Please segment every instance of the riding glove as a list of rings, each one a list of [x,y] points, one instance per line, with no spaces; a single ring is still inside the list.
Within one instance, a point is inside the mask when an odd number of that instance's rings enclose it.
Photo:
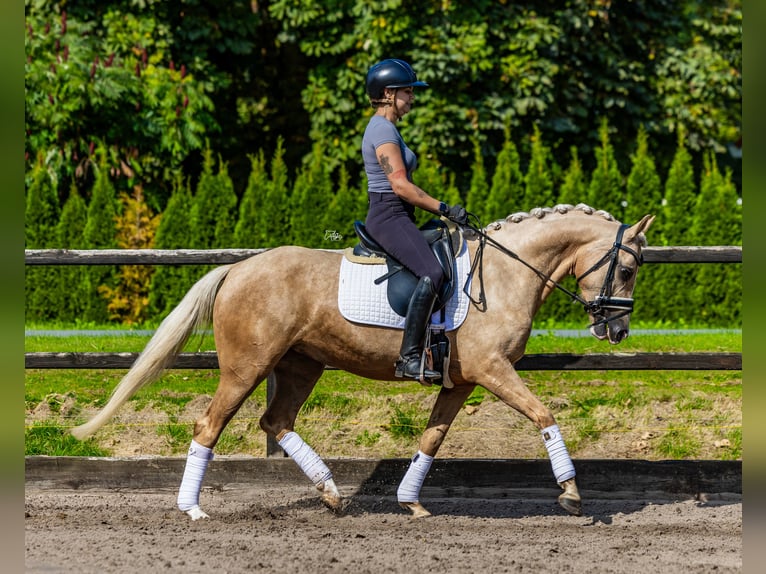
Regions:
[[[450,206],[443,202],[440,205],[439,213],[451,221],[463,226],[468,224],[468,219],[466,210],[461,205],[457,204]]]

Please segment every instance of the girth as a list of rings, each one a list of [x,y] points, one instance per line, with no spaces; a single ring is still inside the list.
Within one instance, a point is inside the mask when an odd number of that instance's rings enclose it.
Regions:
[[[359,258],[384,258],[387,266],[387,272],[375,280],[376,285],[387,281],[387,295],[389,303],[394,311],[401,316],[406,316],[408,306],[412,295],[418,282],[418,278],[403,265],[386,252],[370,235],[361,221],[354,221],[354,229],[360,241],[353,249],[353,255]],[[455,250],[449,228],[442,220],[433,219],[425,223],[420,229],[432,250],[444,272],[444,280],[438,294],[434,307],[434,311],[441,310],[448,302],[454,291]]]

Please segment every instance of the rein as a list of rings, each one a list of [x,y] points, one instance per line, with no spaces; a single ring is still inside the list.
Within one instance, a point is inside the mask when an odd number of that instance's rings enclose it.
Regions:
[[[623,232],[631,226],[622,223],[618,230],[616,238],[612,246],[602,258],[576,279],[578,283],[581,279],[600,268],[608,262],[609,266],[599,294],[593,301],[587,301],[527,262],[514,252],[492,238],[476,226],[469,223],[465,225],[480,236],[480,242],[463,290],[473,304],[483,306],[486,302],[483,275],[483,252],[488,242],[501,252],[521,263],[536,274],[543,282],[548,283],[566,294],[573,301],[580,303],[585,311],[599,318],[589,326],[594,327],[631,313],[633,309],[634,298],[612,297],[612,285],[620,249],[633,256],[639,266],[643,264],[643,257],[630,248],[622,244]],[[478,300],[473,299],[469,291],[471,280],[478,267],[480,290]],[[619,311],[616,315],[607,318],[605,313],[609,310]],[[473,214],[468,214],[479,223],[478,217]]]

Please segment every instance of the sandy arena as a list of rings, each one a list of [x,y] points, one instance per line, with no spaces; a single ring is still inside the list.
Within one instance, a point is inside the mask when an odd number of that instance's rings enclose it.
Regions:
[[[500,572],[699,573],[742,572],[742,498],[731,494],[704,501],[586,499],[583,517],[568,516],[552,498],[424,498],[423,502],[435,516],[415,521],[397,507],[395,496],[347,493],[345,512],[338,517],[323,507],[311,487],[203,489],[201,504],[212,518],[195,522],[175,509],[175,490],[167,488],[152,491],[100,489],[72,490],[30,487],[25,491],[26,572],[37,573],[273,572],[338,573],[447,573]]]

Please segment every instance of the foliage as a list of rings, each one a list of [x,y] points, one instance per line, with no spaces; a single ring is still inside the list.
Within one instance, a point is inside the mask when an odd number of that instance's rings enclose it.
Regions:
[[[105,285],[99,287],[99,291],[108,302],[107,307],[111,318],[127,325],[142,323],[148,318],[149,304],[149,287],[154,270],[151,266],[139,265],[123,265],[120,269],[116,287]],[[123,193],[119,196],[122,204],[121,214],[117,218],[117,247],[124,249],[151,249],[154,244],[155,236],[160,217],[153,214],[144,201],[143,191],[141,185],[136,185],[132,196]]]
[[[56,269],[59,283],[49,304],[51,308],[57,310],[56,317],[64,321],[75,321],[83,316],[87,299],[85,288],[86,269],[81,266],[62,266]],[[62,210],[62,214],[57,226],[57,238],[56,247],[67,249],[84,249],[84,238],[83,231],[87,222],[87,207],[74,182],[70,187],[70,194]]]
[[[624,183],[614,153],[614,149],[610,141],[609,127],[605,118],[601,123],[599,131],[601,145],[595,150],[596,166],[591,176],[588,192],[588,202],[592,207],[606,211],[620,221],[624,221],[623,215],[624,207]]]
[[[554,3],[522,2],[379,3],[373,5],[359,0],[339,0],[319,5],[299,0],[276,0],[269,5],[269,13],[282,28],[281,39],[297,44],[312,66],[303,95],[304,106],[311,118],[312,134],[340,144],[327,152],[343,161],[355,158],[366,117],[357,111],[364,108],[363,78],[368,67],[380,58],[395,56],[410,60],[430,88],[418,93],[418,104],[408,118],[408,141],[418,148],[428,144],[445,164],[455,166],[459,187],[467,184],[477,134],[488,156],[495,156],[508,118],[517,133],[529,133],[537,122],[547,141],[555,142],[559,162],[574,143],[589,157],[599,145],[598,125],[603,117],[614,128],[618,155],[626,158],[630,139],[625,137],[644,124],[655,139],[658,150],[673,149],[675,130],[685,127],[693,147],[730,142],[739,131],[741,68],[741,2],[705,3],[706,13],[700,14],[700,3],[655,2],[638,4],[630,2],[595,3],[583,0]],[[708,69],[711,89],[685,90],[686,102],[672,97],[687,87],[690,69],[701,74]],[[686,109],[704,109],[715,106],[715,114],[677,113]]]
[[[240,201],[239,212],[234,232],[234,237],[231,247],[257,247],[263,244],[263,239],[259,225],[259,212],[262,210],[268,184],[268,176],[263,149],[258,154],[250,156],[251,164],[250,174],[248,184]]]
[[[485,209],[486,222],[489,222],[505,218],[509,214],[523,209],[524,188],[523,184],[524,178],[521,168],[521,161],[517,146],[512,138],[510,127],[506,126],[504,143],[497,157],[496,167],[493,175]]]
[[[192,205],[192,197],[188,186],[178,177],[175,181],[175,187],[167,206],[159,222],[155,239],[155,247],[159,249],[175,249],[188,248],[192,243],[193,234],[190,216]],[[175,307],[192,284],[191,273],[187,266],[159,266],[152,275],[149,301],[152,315],[163,317]]]
[[[232,242],[236,218],[237,197],[234,192],[232,181],[229,177],[225,163],[219,158],[218,172],[214,174],[214,162],[212,156],[212,151],[209,147],[204,151],[203,169],[194,197],[191,211],[192,229],[193,227],[192,246],[200,249],[221,248],[230,246]]]
[[[325,230],[320,227],[333,194],[333,189],[328,166],[324,160],[323,147],[320,143],[316,143],[306,165],[298,172],[291,193],[289,206],[291,235],[287,242],[305,246],[313,246],[320,245],[325,235]]]
[[[570,161],[568,167],[564,173],[562,183],[559,189],[558,203],[565,204],[577,205],[581,203],[587,203],[587,183],[585,174],[579,156],[577,148],[573,146],[570,150]]]
[[[659,213],[662,208],[662,189],[660,179],[657,173],[655,162],[649,151],[648,136],[644,129],[640,129],[637,138],[637,148],[631,159],[632,165],[627,181],[625,197],[626,204],[623,221],[630,224],[637,222],[646,215]],[[635,310],[636,315],[648,320],[659,319],[663,317],[663,301],[659,298],[658,279],[660,272],[659,266],[646,266],[641,269],[640,276],[634,289],[634,296],[636,301]],[[659,235],[652,227],[647,234],[654,235]]]
[[[554,205],[552,166],[548,159],[549,152],[542,142],[541,133],[536,124],[532,137],[531,156],[527,171],[524,179],[525,183],[524,200],[527,210],[537,206],[542,207]]]
[[[352,246],[358,241],[353,230],[353,221],[364,219],[366,210],[366,192],[359,189],[353,189],[349,187],[349,177],[345,167],[341,165],[339,169],[337,188],[333,194],[323,218],[321,228],[324,232],[323,243],[332,242],[331,247],[335,248],[348,247]]]
[[[487,175],[484,163],[484,156],[482,152],[481,145],[478,137],[473,137],[474,151],[474,155],[472,167],[470,185],[466,200],[466,210],[476,215],[483,221],[487,220],[486,208],[489,191],[489,186],[487,180]]]
[[[42,156],[39,156],[29,180],[26,192],[25,227],[25,247],[29,249],[57,247],[56,229],[59,213],[59,205],[54,178],[45,165]],[[41,319],[51,318],[55,313],[55,307],[51,306],[49,300],[52,293],[58,292],[58,277],[57,270],[49,267],[41,267],[26,270],[25,299],[26,314],[28,318]]]
[[[59,166],[65,181],[76,179],[84,184],[93,158],[94,145],[100,143],[109,153],[115,164],[139,173],[145,184],[161,187],[194,149],[201,149],[206,131],[217,128],[209,93],[213,85],[197,78],[197,72],[204,76],[207,63],[193,60],[175,65],[171,51],[173,47],[172,27],[149,11],[136,10],[113,1],[98,10],[67,13],[67,3],[48,0],[27,0],[26,5],[25,65],[26,113],[26,151],[29,158],[43,153]]]
[[[731,173],[721,174],[711,151],[706,157],[700,191],[695,208],[695,215],[692,227],[692,235],[697,245],[734,245],[741,244],[742,214],[736,191],[731,181]],[[724,325],[741,322],[742,302],[742,273],[741,264],[710,264],[698,267],[692,300],[702,321],[712,325]]]
[[[270,179],[259,220],[259,227],[262,231],[263,242],[262,247],[274,247],[286,243],[285,239],[290,236],[289,229],[289,219],[288,204],[289,192],[288,169],[284,161],[284,148],[280,139],[271,162]]]
[[[101,147],[98,151],[99,162],[94,166],[95,178],[87,213],[87,220],[83,233],[83,242],[86,249],[112,249],[117,247],[116,237],[117,203],[115,196],[115,189],[110,178],[110,171],[107,161],[105,150]],[[84,319],[102,322],[108,320],[108,313],[105,302],[99,295],[99,289],[104,287],[111,288],[115,285],[116,270],[115,266],[88,266],[85,280],[87,295]]]
[[[694,241],[690,234],[694,217],[696,194],[696,185],[691,156],[684,142],[685,138],[679,135],[677,148],[665,183],[663,205],[651,230],[653,243],[659,245],[693,245]],[[660,307],[659,316],[674,323],[681,319],[691,319],[697,313],[689,308],[689,292],[694,288],[696,271],[695,267],[684,265],[665,265],[654,273],[658,283],[655,291]]]

